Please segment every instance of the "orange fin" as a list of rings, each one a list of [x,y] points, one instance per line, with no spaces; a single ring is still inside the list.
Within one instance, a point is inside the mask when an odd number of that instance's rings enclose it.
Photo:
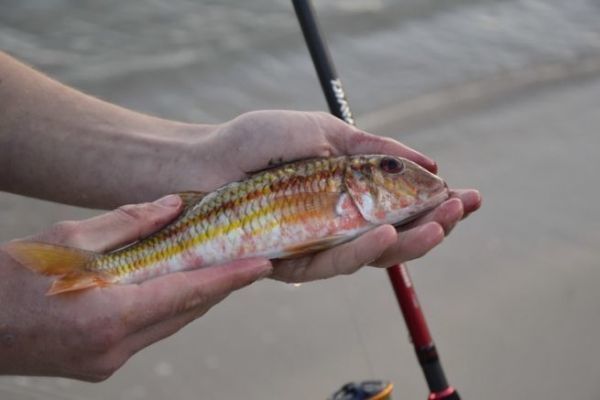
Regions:
[[[30,241],[13,241],[1,246],[7,253],[19,263],[35,272],[48,276],[59,275],[65,275],[72,272],[82,270],[85,265],[98,256],[98,254],[86,251],[62,246]]]
[[[47,296],[68,292],[81,290],[96,287],[105,287],[111,284],[111,280],[107,279],[100,274],[83,272],[81,273],[74,273],[66,275],[54,281],[51,287],[47,293]]]
[[[346,241],[351,239],[344,235],[334,235],[328,237],[307,242],[284,249],[284,256],[278,258],[281,259],[287,259],[299,257],[308,254],[313,253],[331,248]]]
[[[60,278],[54,282],[48,294],[49,295],[70,291],[74,291],[96,286],[105,286],[113,280],[101,273],[85,270],[86,266],[100,255],[96,253],[67,247],[37,242],[25,241],[13,241],[1,246],[7,253],[20,264],[37,273],[47,276],[59,276]]]

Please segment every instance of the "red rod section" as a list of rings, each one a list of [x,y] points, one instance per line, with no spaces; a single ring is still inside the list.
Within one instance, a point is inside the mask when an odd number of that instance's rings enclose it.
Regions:
[[[417,348],[424,348],[432,346],[433,342],[422,310],[407,269],[405,265],[401,264],[387,269],[388,275],[404,317],[414,345]]]

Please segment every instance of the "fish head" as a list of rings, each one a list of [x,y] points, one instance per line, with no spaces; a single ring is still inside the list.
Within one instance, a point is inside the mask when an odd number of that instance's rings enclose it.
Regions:
[[[363,217],[368,221],[375,224],[385,224],[400,225],[430,209],[438,205],[449,197],[449,190],[444,180],[415,163],[407,159],[399,157],[386,155],[359,155],[350,157],[344,175],[345,188]]]

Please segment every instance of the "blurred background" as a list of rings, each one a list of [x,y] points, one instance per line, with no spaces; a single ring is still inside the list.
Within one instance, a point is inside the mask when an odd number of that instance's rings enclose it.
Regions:
[[[440,173],[455,187],[479,187],[484,197],[484,206],[428,256],[409,265],[450,381],[466,399],[600,399],[600,292],[600,217],[598,213],[600,122],[600,3],[596,0],[395,0],[318,0],[315,5],[359,126],[376,133],[392,136],[432,156],[440,164]],[[264,108],[325,109],[325,104],[290,3],[283,0],[240,1],[143,0],[0,0],[0,48],[67,84],[120,105],[163,117],[193,122],[222,122],[246,111]],[[0,377],[1,400],[273,399],[324,399],[345,381],[370,378],[391,379],[395,384],[394,399],[425,399],[427,392],[385,273],[366,268],[352,276],[297,286],[264,280],[234,295],[178,334],[138,354],[105,383],[89,384],[63,379]],[[30,234],[58,220],[89,217],[98,211],[74,208],[0,193],[0,241]]]

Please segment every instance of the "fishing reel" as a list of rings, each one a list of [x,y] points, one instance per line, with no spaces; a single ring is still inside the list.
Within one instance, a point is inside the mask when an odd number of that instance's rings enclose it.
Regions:
[[[365,381],[363,382],[352,382],[346,384],[331,396],[328,400],[391,400],[390,396],[393,389],[393,383],[382,381]]]

